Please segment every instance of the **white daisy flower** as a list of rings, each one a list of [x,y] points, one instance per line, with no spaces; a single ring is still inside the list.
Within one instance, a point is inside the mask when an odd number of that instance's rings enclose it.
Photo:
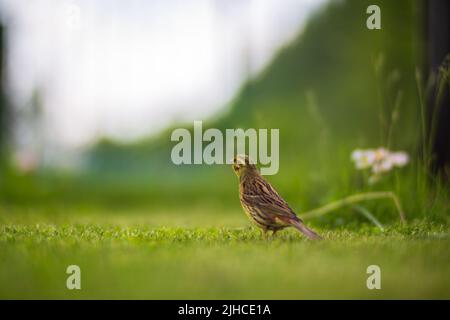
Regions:
[[[398,167],[402,167],[406,165],[409,161],[409,157],[407,153],[405,152],[395,152],[390,154],[390,158],[393,164]]]
[[[374,163],[372,167],[372,172],[376,174],[389,171],[393,168],[394,164],[393,163],[389,157],[384,157]]]
[[[351,157],[355,165],[356,169],[361,170],[370,168],[373,174],[368,181],[371,183],[378,181],[381,175],[390,171],[395,167],[402,167],[406,165],[409,161],[409,157],[407,153],[402,151],[393,152],[381,147],[377,149],[369,149],[365,150],[357,149],[352,152]]]
[[[372,150],[355,150],[354,152],[353,150],[351,157],[354,162],[357,169],[364,169],[368,168],[372,166],[375,160],[375,152]]]

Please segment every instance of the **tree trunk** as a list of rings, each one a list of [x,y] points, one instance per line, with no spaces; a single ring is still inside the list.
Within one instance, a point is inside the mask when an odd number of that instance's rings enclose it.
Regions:
[[[438,73],[438,69],[450,52],[450,0],[425,0],[427,11],[426,17],[427,39],[427,59],[428,69]],[[436,125],[435,140],[433,141],[432,150],[435,157],[434,168],[445,173],[450,178],[450,107],[449,100],[448,85],[446,85],[445,92],[439,106],[436,106],[435,97],[431,97],[432,101],[429,101],[430,110],[429,111],[430,117],[434,112],[434,108],[439,111],[436,116]]]

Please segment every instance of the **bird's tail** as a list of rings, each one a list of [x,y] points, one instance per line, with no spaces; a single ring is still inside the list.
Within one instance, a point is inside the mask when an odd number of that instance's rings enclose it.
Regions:
[[[323,239],[322,237],[312,230],[307,227],[302,221],[298,220],[291,220],[291,224],[297,229],[309,238],[309,239],[314,240],[319,240]]]

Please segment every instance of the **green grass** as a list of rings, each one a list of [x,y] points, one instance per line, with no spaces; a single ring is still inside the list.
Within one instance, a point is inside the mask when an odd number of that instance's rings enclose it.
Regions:
[[[26,209],[18,207],[1,207],[0,212],[0,298],[144,298],[207,299],[226,298],[233,299],[376,298],[450,298],[450,280],[448,274],[450,262],[450,233],[446,225],[414,221],[405,226],[391,225],[384,232],[365,224],[343,228],[321,228],[310,222],[327,240],[320,242],[307,241],[293,229],[280,232],[275,239],[263,240],[258,230],[251,228],[240,210],[220,208],[209,205],[182,209],[124,210],[48,208],[44,209]],[[380,265],[382,274],[382,290],[368,290],[366,286],[366,267],[373,264]],[[66,267],[72,264],[81,266],[82,290],[66,290]]]

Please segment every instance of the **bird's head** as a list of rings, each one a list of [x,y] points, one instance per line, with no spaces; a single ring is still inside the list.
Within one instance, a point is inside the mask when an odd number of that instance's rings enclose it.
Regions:
[[[240,177],[244,174],[247,174],[258,173],[256,166],[247,155],[237,155],[233,160],[233,164],[232,166],[234,171],[238,177]]]

